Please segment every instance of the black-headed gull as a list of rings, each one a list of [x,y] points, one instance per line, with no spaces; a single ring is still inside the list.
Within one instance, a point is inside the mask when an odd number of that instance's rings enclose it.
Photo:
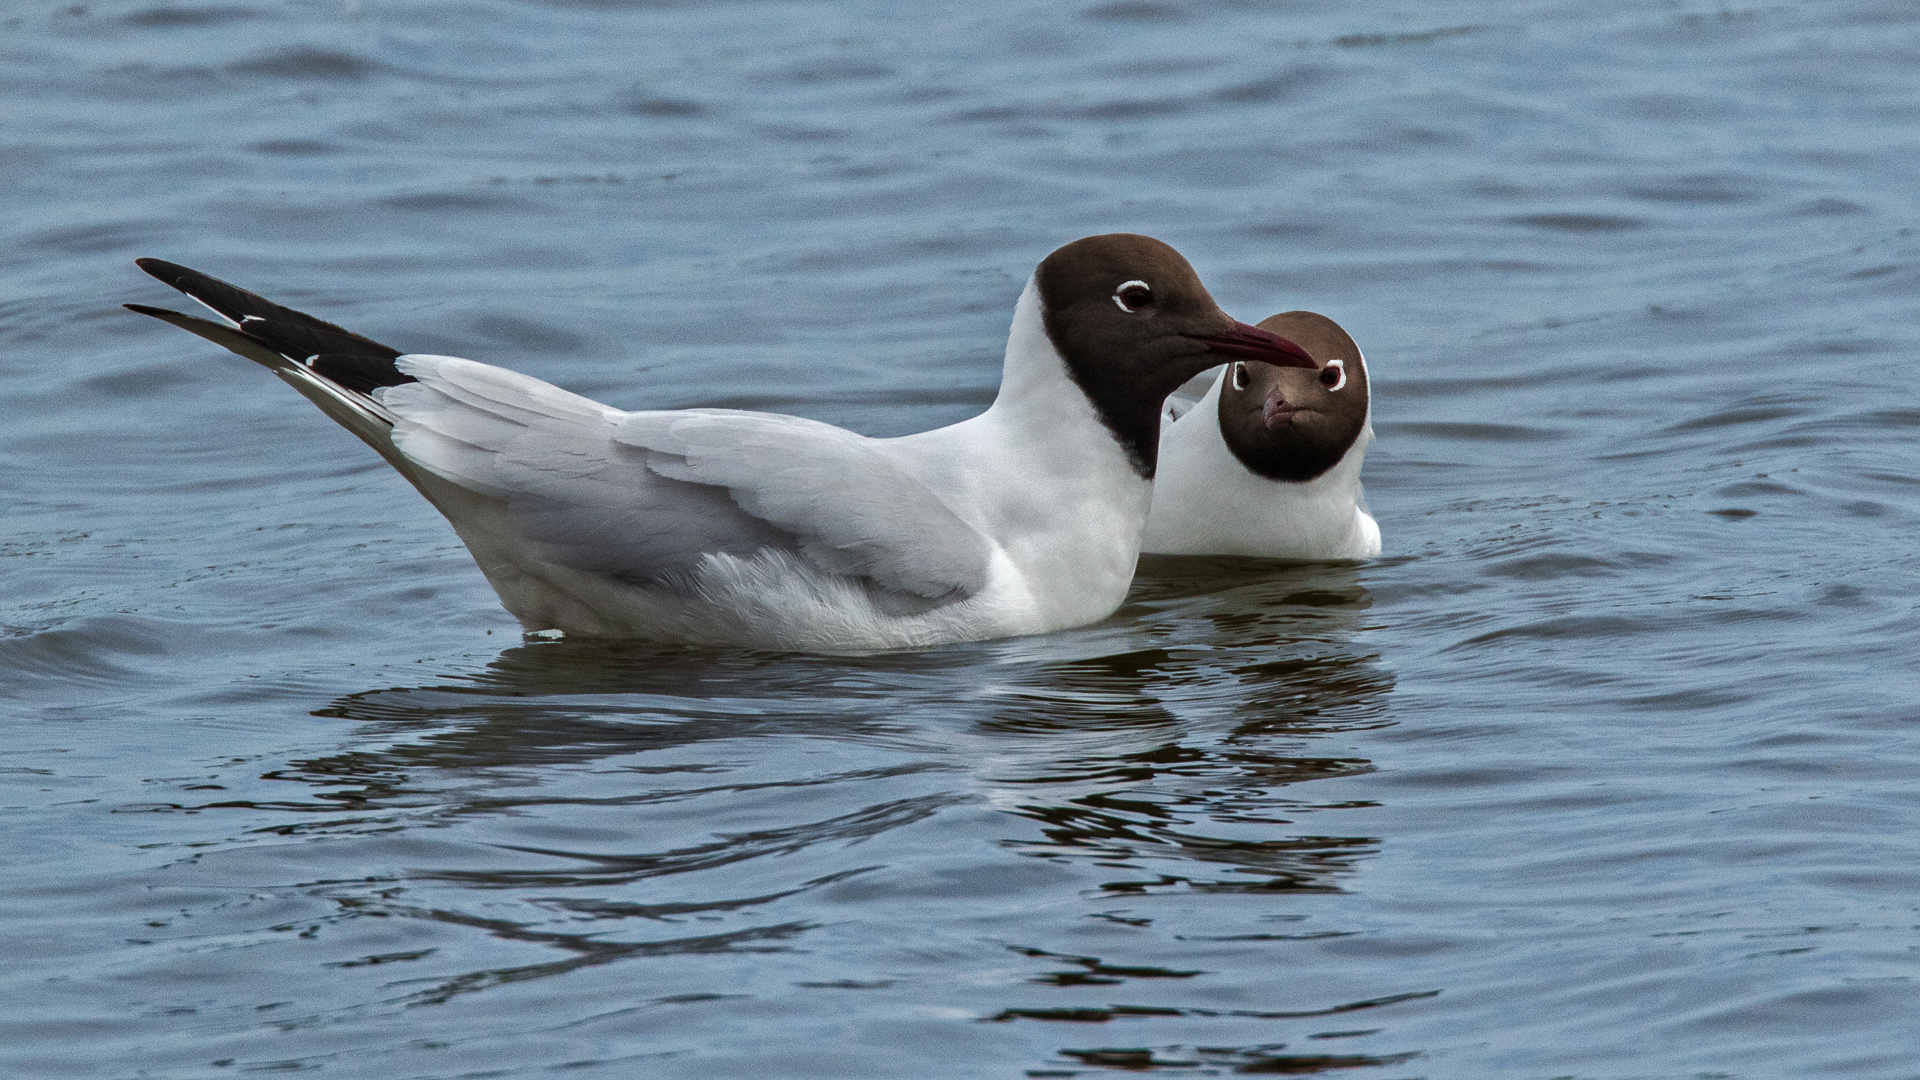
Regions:
[[[1369,380],[1360,350],[1338,323],[1314,312],[1296,311],[1273,316],[1258,325],[1303,346],[1319,364],[1312,370],[1243,361],[1227,364],[1200,401],[1187,408],[1171,399],[1161,438],[1159,464],[1143,551],[1162,554],[1254,556],[1299,559],[1354,559],[1380,554],[1380,528],[1365,507],[1359,471],[1371,437]]]
[[[225,323],[129,304],[265,365],[381,454],[449,519],[507,608],[529,631],[822,651],[894,648],[1052,631],[1101,619],[1121,604],[1134,570],[1158,456],[1162,402],[1173,389],[1224,358],[1315,369],[1310,353],[1279,335],[1235,322],[1216,305],[1185,259],[1164,242],[1116,233],[1078,240],[1047,256],[1017,302],[997,398],[985,413],[949,428],[879,440],[808,419],[723,409],[626,412],[498,367],[449,356],[408,355],[175,264],[139,259],[141,268],[213,309]]]

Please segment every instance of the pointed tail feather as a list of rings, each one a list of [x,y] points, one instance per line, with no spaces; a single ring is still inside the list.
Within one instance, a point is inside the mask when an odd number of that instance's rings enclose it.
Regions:
[[[393,440],[397,415],[373,396],[378,389],[419,382],[396,367],[397,350],[175,264],[144,258],[137,263],[149,273],[188,294],[228,321],[224,323],[141,304],[125,304],[128,309],[169,323],[263,365],[372,448],[447,517],[491,581],[518,579],[512,535],[498,536],[503,509],[495,500],[442,478],[402,453]]]
[[[296,325],[353,340],[369,351],[398,355],[397,351],[339,326],[275,303],[224,281],[180,265],[153,258],[139,258],[134,261],[145,272],[199,301],[236,324],[258,319]]]
[[[227,321],[222,323],[145,305],[127,304],[128,309],[168,322],[266,366],[411,478],[414,470],[396,451],[391,439],[394,416],[370,396],[377,388],[415,382],[393,364],[400,351],[331,323],[281,305],[206,274],[163,260],[142,257],[135,262],[145,272],[196,300]]]
[[[308,363],[330,379],[329,368],[342,372],[353,385],[348,388],[364,392],[378,386],[401,384],[414,381],[391,364],[400,351],[331,323],[281,305],[203,273],[159,259],[143,258],[134,260],[142,270],[200,302],[258,342],[292,360]],[[316,357],[330,358],[327,365],[312,364]]]
[[[371,391],[344,385],[269,347],[266,343],[238,329],[205,319],[147,305],[126,304],[127,309],[165,321],[267,367],[337,422],[375,449],[381,456],[412,480],[418,467],[404,458],[392,443],[391,432],[395,422],[393,414],[367,394]]]

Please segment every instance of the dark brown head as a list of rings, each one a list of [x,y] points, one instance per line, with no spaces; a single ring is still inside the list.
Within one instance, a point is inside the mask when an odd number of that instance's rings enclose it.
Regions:
[[[1300,344],[1322,365],[1316,370],[1240,361],[1229,366],[1219,397],[1219,422],[1224,441],[1240,461],[1257,474],[1280,481],[1305,482],[1324,474],[1344,457],[1367,424],[1369,401],[1368,377],[1358,347],[1337,323],[1313,312],[1298,311],[1272,316],[1259,326]]]
[[[1141,476],[1152,477],[1157,455],[1161,406],[1165,398],[1189,378],[1228,357],[1310,369],[1316,366],[1307,350],[1275,334],[1236,322],[1218,307],[1183,256],[1159,240],[1132,234],[1110,234],[1078,240],[1051,253],[1035,273],[1046,332],[1074,379],[1127,452]]]

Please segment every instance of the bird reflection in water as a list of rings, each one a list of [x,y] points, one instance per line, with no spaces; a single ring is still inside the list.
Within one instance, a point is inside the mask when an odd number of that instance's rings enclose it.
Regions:
[[[344,920],[372,915],[424,920],[452,932],[559,950],[560,957],[402,979],[414,1005],[631,959],[793,953],[798,987],[891,985],[889,973],[836,970],[815,932],[833,922],[934,922],[930,902],[964,921],[1038,893],[1066,899],[1179,892],[1277,896],[1337,891],[1377,841],[1301,827],[1303,817],[1353,804],[1313,797],[1305,782],[1369,772],[1368,760],[1316,749],[1332,736],[1386,725],[1393,675],[1356,641],[1369,604],[1356,567],[1149,557],[1128,606],[1106,623],[1070,633],[909,653],[845,657],[747,653],[591,642],[536,642],[509,649],[466,680],[368,691],[334,701],[319,714],[358,722],[354,747],[268,774],[310,788],[308,797],[246,805],[294,817],[263,831],[338,839],[404,832],[423,845],[390,877],[319,883]],[[1136,979],[1181,980],[1204,975],[1005,942],[986,948],[1059,969],[1029,981],[1064,988]],[[1043,1010],[988,1005],[981,1019],[1048,1018]]]
[[[1144,609],[1158,631],[1149,647],[1048,665],[1027,685],[1007,688],[986,727],[1008,735],[1008,753],[994,765],[1007,809],[1043,823],[1045,840],[1022,843],[1025,850],[1092,859],[1101,866],[1150,872],[1103,883],[1111,893],[1136,893],[1168,889],[1332,891],[1357,858],[1373,851],[1373,838],[1317,835],[1274,836],[1306,813],[1349,805],[1291,797],[1283,789],[1305,781],[1372,771],[1366,759],[1311,754],[1314,739],[1383,725],[1392,675],[1350,641],[1369,603],[1354,568],[1340,565],[1291,566],[1236,559],[1179,559],[1147,557],[1137,583],[1133,610]]]

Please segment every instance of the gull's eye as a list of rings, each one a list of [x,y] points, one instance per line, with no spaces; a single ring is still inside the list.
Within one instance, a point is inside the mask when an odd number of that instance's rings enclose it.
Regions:
[[[1232,388],[1237,391],[1245,391],[1250,384],[1250,377],[1245,364],[1237,362],[1233,365],[1231,379]]]
[[[1133,280],[1121,284],[1113,295],[1114,302],[1125,312],[1134,313],[1152,305],[1153,295],[1149,286],[1143,281]]]
[[[1344,368],[1344,361],[1335,359],[1328,361],[1318,376],[1319,381],[1328,391],[1337,391],[1343,388],[1347,382],[1347,375]]]

